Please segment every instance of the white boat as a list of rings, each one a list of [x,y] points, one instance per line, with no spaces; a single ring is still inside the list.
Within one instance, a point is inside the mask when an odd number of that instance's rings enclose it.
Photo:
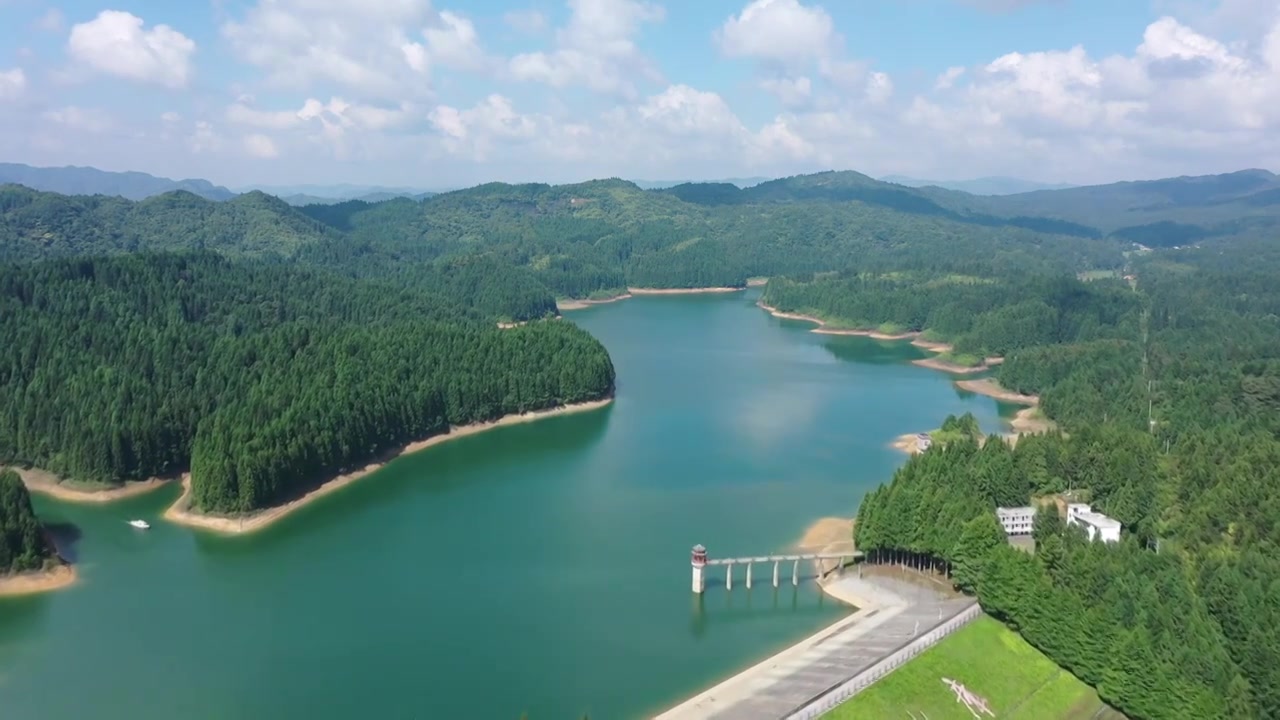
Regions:
[[[136,528],[141,529],[149,529],[150,525],[146,521],[139,519],[129,520],[127,523]]]

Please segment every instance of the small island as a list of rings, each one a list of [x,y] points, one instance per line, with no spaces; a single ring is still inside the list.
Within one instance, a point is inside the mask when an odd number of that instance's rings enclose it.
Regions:
[[[941,427],[924,433],[913,433],[900,436],[890,445],[895,448],[909,454],[923,453],[934,445],[941,447],[962,440],[968,440],[980,444],[985,439],[977,419],[971,412],[958,417],[948,414]]]
[[[0,470],[0,597],[49,591],[70,586],[75,580],[74,569],[59,558],[51,541],[36,516],[31,503],[30,495],[18,474],[10,469]]]

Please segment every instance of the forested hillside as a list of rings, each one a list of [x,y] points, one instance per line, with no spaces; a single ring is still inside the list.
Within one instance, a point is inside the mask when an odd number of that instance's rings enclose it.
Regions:
[[[1130,341],[1138,335],[1142,299],[1121,281],[1082,282],[1072,277],[1043,275],[996,277],[937,276],[925,273],[870,273],[846,271],[815,279],[771,278],[761,301],[779,310],[818,317],[836,328],[873,329],[887,325],[896,332],[924,332],[928,339],[952,343],[955,353],[980,357],[1006,354],[1019,349],[1053,344],[1108,340]]]
[[[460,424],[605,397],[613,390],[613,368],[604,347],[570,323],[547,322],[501,331],[480,314],[423,291],[279,265],[234,262],[208,252],[57,260],[0,269],[0,345],[8,350],[0,360],[0,463],[33,465],[81,480],[117,482],[192,469],[196,506],[203,511],[246,511],[271,505],[298,494],[344,468],[367,461],[379,452]]]
[[[184,191],[170,192],[136,202],[117,197],[96,196],[72,196],[36,191],[16,185],[0,186],[0,261],[9,262],[89,254],[106,254],[152,250],[210,249],[232,257],[289,257],[303,246],[338,237],[328,228],[298,213],[277,198],[260,193],[249,193],[225,202],[214,202]]]
[[[10,470],[0,469],[0,575],[41,569],[46,563],[54,558],[54,551],[47,541],[33,510],[28,492],[18,475]]]
[[[1274,243],[1237,241],[1199,250],[1157,252],[1134,260],[1143,315],[1135,324],[1127,313],[1100,337],[1086,335],[1010,350],[998,374],[1004,386],[1042,396],[1042,408],[1066,427],[1071,438],[1024,438],[1013,450],[993,439],[984,446],[955,442],[911,460],[889,483],[868,496],[860,508],[857,541],[865,551],[918,553],[948,565],[957,584],[976,593],[987,610],[1007,622],[1056,661],[1097,687],[1105,700],[1135,718],[1280,718],[1280,607],[1274,602],[1280,547],[1280,320],[1280,255]],[[1091,544],[1063,528],[1052,510],[1040,513],[1034,557],[1009,549],[993,514],[996,505],[1026,504],[1033,496],[1067,490],[1085,493],[1098,508],[1124,523],[1125,538],[1118,548]]]
[[[353,276],[393,277],[406,286],[439,290],[438,283],[462,282],[461,292],[485,298],[478,306],[499,319],[526,320],[548,313],[553,297],[585,297],[620,293],[628,286],[669,288],[744,285],[747,277],[835,270],[856,262],[869,269],[908,268],[989,275],[1048,270],[1067,273],[1120,266],[1122,245],[1079,225],[1025,218],[1008,220],[953,212],[899,188],[851,172],[773,181],[738,193],[733,203],[708,202],[704,186],[686,185],[663,191],[645,191],[626,181],[608,180],[561,186],[490,184],[415,201],[404,197],[377,203],[357,201],[297,208],[258,191],[215,203],[181,191],[133,202],[117,198],[54,195],[15,186],[0,187],[0,261],[31,261],[52,257],[158,250],[212,250],[231,257],[300,262]],[[460,277],[477,257],[508,280],[482,288]]]
[[[490,184],[440,195],[416,204],[404,199],[375,204],[357,202],[303,208],[304,212],[370,247],[417,262],[485,249],[515,265],[529,268],[559,296],[582,297],[627,286],[655,287],[742,286],[748,277],[833,270],[857,263],[870,269],[903,267],[998,275],[1046,268],[1072,273],[1088,268],[1110,268],[1122,265],[1121,246],[1112,241],[1059,233],[1073,228],[1061,223],[1029,228],[997,220],[962,218],[921,199],[917,206],[894,195],[885,201],[874,193],[812,192],[804,189],[824,176],[807,176],[741,190],[731,185],[685,185],[662,191],[645,191],[623,180],[605,180],[564,186]],[[732,203],[708,199],[707,194],[733,194]]]

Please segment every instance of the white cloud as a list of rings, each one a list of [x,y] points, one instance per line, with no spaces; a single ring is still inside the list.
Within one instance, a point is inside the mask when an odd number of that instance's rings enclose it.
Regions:
[[[965,73],[966,69],[960,66],[954,66],[949,68],[938,76],[934,86],[936,90],[944,90],[953,87],[956,81]]]
[[[520,154],[526,162],[550,158],[563,159],[577,157],[580,150],[592,141],[585,126],[572,123],[557,124],[549,116],[538,114],[523,114],[515,110],[509,98],[493,93],[472,107],[462,110],[449,106],[438,106],[429,113],[428,120],[437,133],[442,147],[449,154],[484,164],[495,157],[508,157],[508,151]],[[560,142],[561,137],[571,142]]]
[[[716,34],[721,51],[728,57],[744,57],[790,64],[830,57],[841,43],[831,18],[821,7],[808,7],[795,0],[754,0],[737,15],[729,18]]]
[[[363,0],[354,3],[343,0],[258,0],[240,19],[225,23],[221,30],[239,59],[263,70],[267,84],[302,91],[318,85],[339,88],[356,96],[395,99],[425,95],[430,89],[416,74],[426,73],[437,60],[443,62],[469,56],[468,38],[475,40],[474,28],[463,17],[450,13],[436,13],[428,0]],[[432,57],[431,35],[449,44],[442,51],[443,58]],[[410,39],[424,36],[425,43]]]
[[[261,159],[271,159],[279,156],[279,151],[274,141],[268,136],[261,134],[251,134],[243,137],[243,144],[245,152],[250,156]]]
[[[66,106],[66,107],[45,111],[40,115],[44,120],[71,130],[93,134],[100,134],[112,128],[112,123],[108,116],[101,110],[86,109],[75,106]]]
[[[558,88],[581,84],[598,92],[634,97],[636,92],[633,78],[658,79],[658,73],[649,60],[638,50],[634,38],[643,24],[661,21],[664,16],[663,7],[639,0],[568,0],[572,16],[567,25],[556,32],[556,50],[549,52],[535,52],[516,55],[509,61],[509,72],[517,79],[545,83]]]
[[[16,100],[24,94],[27,86],[26,76],[22,68],[13,68],[8,70],[0,71],[0,102],[6,102]]]
[[[335,96],[326,102],[313,98],[307,99],[298,110],[263,110],[251,106],[252,98],[244,97],[231,105],[226,109],[225,120],[234,125],[278,132],[292,132],[309,142],[323,146],[335,157],[346,158],[352,156],[353,148],[369,143],[378,144],[382,133],[402,128],[412,121],[417,111],[415,106],[406,102],[397,107],[388,107],[350,102]],[[267,137],[260,134],[251,134],[244,139],[246,143],[256,136]],[[261,140],[252,140],[262,148]]]
[[[489,68],[494,63],[482,49],[474,25],[469,19],[448,11],[442,11],[434,24],[423,29],[421,34],[426,43],[408,42],[402,45],[401,49],[409,66],[418,73],[426,73],[433,63],[446,67],[474,71]]]
[[[907,126],[963,140],[953,142],[939,161],[966,167],[981,162],[990,171],[1061,177],[1133,176],[1136,167],[1152,168],[1143,174],[1222,171],[1234,167],[1280,164],[1280,51],[1272,51],[1271,39],[1280,37],[1280,23],[1275,24],[1252,45],[1228,45],[1168,16],[1151,23],[1131,54],[1095,59],[1081,46],[1066,50],[1006,54],[975,70],[964,89],[941,88],[936,97],[915,96],[903,114]]]
[[[189,146],[192,154],[214,153],[219,152],[224,145],[224,141],[212,123],[202,120],[195,123],[193,132],[189,138]]]
[[[65,17],[59,9],[55,8],[49,8],[36,22],[36,27],[42,31],[57,33],[62,31],[65,25]]]
[[[82,66],[97,72],[141,82],[154,83],[173,88],[183,88],[189,80],[191,55],[196,51],[196,43],[181,33],[166,25],[158,25],[149,30],[144,29],[143,19],[123,11],[104,10],[93,20],[72,26],[67,48],[71,58]]]
[[[865,93],[868,100],[874,104],[882,104],[889,100],[893,93],[894,87],[890,78],[886,73],[880,72],[872,72],[868,78]]]
[[[820,6],[804,4],[798,0],[753,0],[737,14],[729,17],[714,34],[714,39],[724,57],[754,60],[763,79],[758,84],[778,98],[784,108],[795,109],[808,104],[826,106],[855,93],[863,94],[868,100],[882,97],[886,87],[882,74],[868,75],[868,63],[845,57],[844,42],[829,14]],[[868,82],[877,85],[875,90],[868,89]],[[814,84],[813,78],[819,79],[824,85]]]
[[[785,107],[799,107],[808,103],[812,96],[812,83],[808,77],[802,75],[795,77],[779,77],[767,78],[760,81],[760,86],[768,92],[774,95]]]
[[[525,53],[502,65],[507,79],[589,88],[609,96],[584,99],[577,93],[522,94],[494,88],[477,101],[433,98],[429,85],[445,68],[494,70],[471,21],[418,0],[370,0],[363,14],[340,0],[254,0],[253,9],[233,23],[232,47],[243,59],[259,58],[266,77],[297,80],[291,96],[268,101],[266,91],[251,82],[231,92],[246,94],[209,115],[199,102],[179,107],[184,117],[158,118],[161,107],[107,122],[80,108],[6,113],[7,119],[26,118],[0,147],[11,158],[28,151],[12,138],[61,139],[59,159],[72,160],[77,145],[111,145],[124,158],[131,127],[150,132],[153,143],[129,146],[134,158],[167,151],[163,161],[177,163],[185,143],[203,164],[225,162],[233,175],[253,146],[268,155],[263,136],[284,160],[250,166],[278,173],[337,173],[332,157],[348,159],[340,172],[363,172],[370,182],[406,181],[429,167],[442,183],[461,184],[498,178],[557,181],[613,176],[723,177],[740,173],[779,175],[833,168],[945,178],[998,174],[1077,182],[1221,171],[1249,166],[1280,167],[1280,22],[1243,34],[1207,32],[1206,24],[1165,17],[1133,32],[1128,52],[1093,55],[1084,46],[995,52],[982,63],[948,68],[933,77],[904,71],[891,76],[847,52],[822,12],[797,0],[757,0],[730,18],[716,38],[722,53],[748,59],[755,71],[745,91],[775,97],[779,108],[763,116],[746,100],[685,81],[662,82],[638,46],[640,31],[663,16],[658,8],[631,0],[577,0],[545,52]],[[33,93],[22,68],[0,71],[0,100]],[[72,133],[89,131],[95,124],[113,143],[83,143]],[[797,12],[798,22],[759,22],[755,13]]]
[[[536,10],[530,9],[528,10],[515,10],[506,12],[503,16],[504,22],[513,29],[526,34],[537,34],[545,31],[549,25],[545,15]]]
[[[650,97],[637,110],[639,117],[648,124],[655,126],[672,135],[699,135],[720,134],[728,136],[737,136],[745,132],[745,128],[725,101],[717,93],[697,90],[686,85],[673,85],[661,93]]]

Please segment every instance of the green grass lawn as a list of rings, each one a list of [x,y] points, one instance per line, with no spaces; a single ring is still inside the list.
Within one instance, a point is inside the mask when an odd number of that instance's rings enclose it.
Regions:
[[[1104,705],[1092,689],[1058,666],[1000,623],[984,615],[826,715],[831,720],[909,720],[913,716],[919,720],[973,720],[973,716],[941,679],[948,678],[961,682],[972,692],[984,698],[999,720],[1090,720],[1113,719],[1123,717]]]

